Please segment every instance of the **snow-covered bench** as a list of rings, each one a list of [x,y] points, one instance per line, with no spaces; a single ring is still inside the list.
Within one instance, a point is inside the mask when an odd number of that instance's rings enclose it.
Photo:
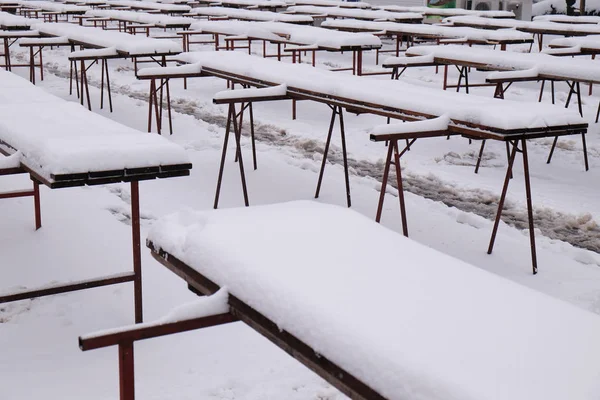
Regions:
[[[288,5],[285,1],[273,0],[196,0],[195,2],[201,5],[215,6],[215,5],[235,8],[256,10],[263,11],[271,11],[278,12],[286,9]]]
[[[188,15],[196,17],[207,17],[208,19],[221,18],[248,21],[266,21],[281,22],[297,24],[313,24],[313,17],[306,15],[298,15],[285,13],[281,13],[269,11],[261,11],[229,7],[199,7],[193,9]]]
[[[352,399],[371,400],[437,399],[590,400],[600,397],[600,343],[600,318],[596,315],[473,266],[404,237],[351,210],[335,206],[303,201],[247,208],[212,211],[183,211],[163,218],[153,224],[147,243],[155,259],[184,280],[192,291],[208,296],[145,328],[129,327],[82,336],[79,343],[83,350],[113,345],[132,345],[119,352],[122,400],[133,400],[133,341],[157,335],[162,322],[167,333],[187,330],[193,322],[197,328],[231,322],[226,313],[253,328]]]
[[[142,322],[139,198],[138,181],[189,175],[191,165],[184,149],[157,135],[149,135],[130,128],[91,112],[78,105],[53,96],[10,72],[0,71],[0,153],[10,158],[10,165],[0,168],[0,174],[21,172],[29,174],[35,183],[34,191],[40,183],[52,189],[123,182],[131,182],[131,217],[133,237],[133,272],[123,273],[107,277],[63,284],[54,284],[39,290],[1,294],[0,303],[125,282],[134,282],[136,322]],[[41,227],[39,194],[35,192],[36,228]]]
[[[169,4],[145,1],[123,0],[109,0],[105,3],[112,8],[116,8],[137,10],[149,12],[154,12],[168,14],[172,15],[177,14],[181,14],[189,12],[192,8],[188,5],[174,4]]]
[[[375,21],[386,21],[412,23],[421,23],[423,20],[423,15],[419,13],[397,12],[393,12],[382,10],[372,10],[319,6],[308,6],[293,6],[288,8],[288,12],[299,14],[314,15],[322,15],[331,18],[348,18],[360,20]]]
[[[189,28],[190,24],[194,22],[193,19],[184,17],[177,17],[160,14],[151,14],[143,12],[116,10],[88,10],[85,15],[86,18],[108,18],[109,20],[119,22],[119,31],[128,32],[128,24],[131,26],[138,26],[142,24],[164,29],[185,29]],[[149,32],[147,32],[147,36],[149,36]]]
[[[420,13],[426,16],[445,16],[445,17],[466,15],[471,16],[477,16],[494,19],[515,19],[515,14],[511,11],[494,10],[490,11],[474,10],[469,10],[458,8],[432,8],[421,6],[384,5],[376,8],[396,12],[413,12]]]

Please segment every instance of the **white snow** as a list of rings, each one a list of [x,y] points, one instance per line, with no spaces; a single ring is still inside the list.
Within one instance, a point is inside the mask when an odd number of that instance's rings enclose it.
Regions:
[[[514,129],[535,128],[583,123],[583,119],[575,112],[556,106],[550,106],[543,104],[530,104],[525,110],[520,103],[503,100],[470,96],[466,94],[449,92],[409,84],[402,81],[384,81],[346,75],[297,64],[289,64],[247,55],[239,52],[189,52],[177,56],[178,60],[188,63],[198,63],[203,69],[212,68],[258,79],[275,84],[287,84],[288,88],[297,88],[354,100],[360,103],[366,102],[391,108],[407,110],[432,116],[447,114],[456,122],[467,122],[500,129]]]
[[[90,49],[75,51],[70,53],[69,56],[70,59],[84,58],[95,57],[106,57],[117,56],[118,53],[115,47],[106,47],[108,48],[96,49]]]
[[[15,15],[5,12],[0,11],[0,27],[6,28],[17,27],[26,27],[38,22],[37,20]]]
[[[574,80],[600,82],[600,69],[595,61],[587,59],[575,59],[567,57],[556,57],[548,54],[540,53],[501,52],[489,49],[452,45],[446,46],[413,46],[406,51],[407,56],[419,56],[432,55],[436,58],[454,61],[464,64],[468,63],[481,65],[487,69],[500,71],[505,70],[528,70],[527,76],[536,70],[542,78],[555,78],[567,80]],[[518,76],[524,76],[518,72]]]
[[[22,78],[14,79],[12,74],[0,70],[0,141],[22,153],[22,162],[37,170],[44,176],[72,173],[82,173],[154,166],[181,164],[189,163],[189,159],[182,148],[157,135],[145,134],[88,111],[80,105],[64,101],[34,86]]]
[[[141,12],[118,10],[90,10],[86,12],[86,16],[91,17],[106,17],[115,20],[157,25],[189,25],[193,22],[193,19],[184,17],[176,17],[159,14],[152,14]]]
[[[271,97],[269,96],[285,96],[287,92],[287,85],[284,84],[265,88],[253,88],[233,90],[228,90],[219,92],[215,94],[214,99],[217,100],[224,100],[242,98]]]
[[[18,151],[8,156],[1,156],[0,154],[0,169],[17,168],[20,166],[21,162],[21,153],[22,152]]]
[[[533,39],[532,35],[524,32],[520,32],[513,29],[486,30],[467,27],[460,27],[420,24],[412,24],[389,22],[364,21],[348,19],[342,19],[338,20],[330,20],[324,21],[321,25],[322,27],[338,29],[344,28],[378,31],[385,31],[389,33],[400,34],[407,34],[416,36],[446,38],[464,38],[475,41],[500,41],[521,40],[525,41]]]
[[[585,24],[595,24],[600,23],[600,16],[593,16],[589,15],[581,16],[570,16],[562,14],[556,14],[554,15],[539,15],[534,17],[532,21],[547,21],[564,23]]]
[[[299,5],[324,6],[334,7],[351,8],[356,8],[367,9],[371,8],[371,4],[366,2],[352,1],[354,2],[331,0],[291,0],[290,4],[301,6]]]
[[[371,48],[381,46],[381,40],[372,34],[362,33],[340,32],[311,26],[299,25],[276,22],[221,21],[199,21],[191,25],[190,29],[194,30],[218,33],[228,35],[245,36],[249,38],[254,38],[270,40],[283,41],[283,37],[287,38],[287,41],[292,44],[299,44],[314,45],[325,48],[332,49],[339,49],[343,47],[351,46]]]
[[[578,46],[582,49],[587,49],[596,50],[600,49],[600,35],[588,35],[590,36],[579,37],[575,37],[557,38],[552,40],[549,44],[550,47],[568,47],[573,48]]]
[[[395,57],[391,57],[387,58],[383,61],[382,66],[386,67],[401,66],[408,66],[418,64],[434,64],[434,54],[426,54],[421,56],[413,56],[409,57],[405,56]]]
[[[374,135],[399,134],[408,133],[440,131],[446,131],[450,122],[450,118],[446,115],[442,115],[442,116],[435,118],[425,120],[392,124],[386,124],[375,126],[370,133]]]
[[[166,4],[160,3],[155,3],[143,1],[127,0],[108,0],[106,3],[112,7],[129,7],[134,9],[157,10],[163,12],[187,12],[192,9],[190,6],[186,5]]]
[[[421,6],[409,6],[389,5],[379,6],[378,8],[390,11],[401,12],[413,12],[420,13],[424,15],[454,16],[461,15],[471,15],[492,18],[514,18],[515,16],[512,11],[490,11],[468,10],[457,8],[432,8]]]
[[[148,237],[155,245],[181,260],[275,322],[282,329],[304,341],[318,353],[338,364],[389,399],[503,399],[596,399],[600,392],[600,317],[478,269],[399,235],[349,209],[310,202],[291,202],[276,205],[202,212],[188,210],[162,218],[153,225]]]
[[[458,16],[448,18],[444,21],[460,26],[467,26],[498,29],[501,28],[513,28],[523,32],[536,33],[561,34],[567,36],[574,34],[596,34],[600,33],[600,25],[591,23],[585,24],[574,24],[554,22],[550,20],[545,20],[525,21],[509,19],[492,19],[473,16]]]
[[[136,74],[141,77],[161,75],[167,76],[179,73],[182,74],[201,74],[201,66],[197,64],[189,64],[173,67],[156,67],[146,68],[140,69]]]
[[[305,6],[290,6],[287,11],[303,14],[325,15],[329,17],[354,18],[358,19],[373,20],[401,21],[406,20],[422,20],[423,16],[421,13],[409,12],[393,12],[382,10],[370,10],[349,8],[333,7]]]
[[[225,7],[199,7],[191,10],[190,14],[198,16],[215,16],[228,17],[234,19],[257,21],[269,21],[295,23],[312,23],[313,19],[311,16],[305,15],[296,15],[280,13],[268,11],[261,11],[235,8]]]
[[[27,0],[19,2],[21,5],[28,8],[37,8],[46,11],[58,12],[63,13],[83,13],[90,8],[89,7],[64,4],[51,1],[41,1]]]
[[[91,27],[87,27],[66,23],[38,23],[33,28],[46,35],[59,36],[64,36],[73,41],[96,47],[115,47],[117,51],[125,53],[128,55],[137,55],[171,53],[178,53],[182,51],[181,45],[172,41],[156,39],[138,35],[132,35],[116,31],[102,30]]]

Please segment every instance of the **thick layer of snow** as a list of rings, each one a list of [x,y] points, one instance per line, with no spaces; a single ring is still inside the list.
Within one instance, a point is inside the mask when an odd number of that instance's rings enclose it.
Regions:
[[[106,17],[115,20],[157,25],[185,25],[189,26],[193,22],[193,19],[184,17],[177,17],[159,14],[153,14],[142,12],[115,10],[90,10],[86,12],[86,16],[93,17]]]
[[[472,41],[507,41],[520,40],[524,41],[533,40],[532,35],[524,32],[520,32],[512,29],[501,29],[497,30],[479,29],[468,27],[457,27],[422,24],[412,24],[389,22],[366,21],[347,19],[326,20],[320,25],[326,28],[341,29],[353,29],[369,31],[383,31],[392,34],[404,34],[416,36],[435,38],[465,38]]]
[[[524,108],[520,103],[510,101],[437,90],[437,89],[418,86],[400,81],[385,81],[347,75],[315,68],[306,65],[290,64],[248,55],[240,52],[189,52],[177,56],[178,60],[188,63],[198,63],[204,69],[205,67],[251,77],[275,84],[287,84],[288,88],[297,88],[350,99],[357,101],[381,105],[385,107],[407,110],[433,116],[449,115],[454,122],[467,122],[500,129],[515,129],[536,128],[584,123],[584,121],[576,112],[557,106],[542,104],[529,104]]]
[[[486,69],[503,71],[522,70],[537,71],[540,77],[550,78],[555,77],[559,79],[600,82],[600,70],[596,61],[587,59],[577,59],[565,57],[556,57],[548,54],[540,53],[501,52],[489,49],[452,45],[446,46],[413,46],[406,51],[407,56],[418,56],[431,55],[435,58],[454,61],[458,64],[475,64],[484,65]]]
[[[41,37],[21,38],[18,43],[23,46],[30,45],[28,46],[35,45],[68,45],[70,42],[68,37],[64,36],[57,36],[53,37]]]
[[[12,14],[5,12],[0,11],[0,27],[4,28],[21,27],[31,26],[31,25],[40,21],[36,21],[38,20],[23,17]]]
[[[96,49],[88,49],[71,52],[69,55],[69,59],[85,58],[92,57],[108,57],[117,56],[118,53],[115,47],[106,47],[108,48]]]
[[[547,21],[563,23],[584,24],[595,24],[600,23],[600,16],[570,16],[562,14],[556,14],[552,15],[538,15],[533,18],[534,21]]]
[[[125,169],[189,163],[189,160],[183,148],[157,135],[145,134],[91,112],[77,104],[64,101],[34,86],[27,81],[8,72],[0,71],[0,140],[22,153],[22,162],[46,176],[63,174]]]
[[[19,167],[21,163],[21,153],[22,152],[18,151],[8,156],[4,156],[0,155],[0,170],[2,169],[15,168]]]
[[[25,0],[27,1],[20,1],[20,3],[23,7],[32,8],[36,8],[40,9],[44,11],[48,11],[64,13],[83,13],[90,8],[83,6],[79,6],[60,3],[55,2],[51,1]]]
[[[85,27],[73,24],[65,23],[38,23],[33,27],[41,33],[47,35],[68,37],[71,40],[94,47],[115,47],[117,51],[132,55],[178,53],[182,51],[181,45],[175,42],[168,40],[161,40],[138,35],[131,35],[126,33],[115,31],[103,30],[91,27]]]
[[[375,126],[370,133],[374,135],[399,134],[404,133],[429,132],[434,131],[446,131],[450,122],[450,119],[446,114],[439,117],[421,121],[408,122],[392,124],[386,124]]]
[[[212,0],[200,0],[199,3],[204,4],[215,4],[235,7],[244,8],[284,8],[288,6],[284,1],[272,0]]]
[[[550,47],[569,47],[571,48],[578,47],[585,50],[585,49],[598,50],[600,49],[600,35],[589,35],[591,36],[579,37],[570,37],[553,39],[549,44]]]
[[[149,2],[145,1],[123,0],[108,0],[106,3],[112,7],[129,7],[133,9],[152,10],[157,10],[163,12],[186,12],[192,9],[189,5],[184,5],[168,4]]]
[[[387,58],[383,61],[382,66],[386,67],[403,66],[408,66],[418,64],[434,64],[434,58],[433,54],[427,54],[422,56],[414,56],[408,57],[404,56],[396,57],[391,57]]]
[[[513,28],[523,32],[536,33],[542,33],[562,34],[566,36],[574,34],[580,35],[583,34],[600,34],[600,26],[596,24],[573,24],[554,22],[546,20],[525,21],[509,19],[493,19],[471,16],[448,17],[445,21],[460,26],[464,26],[499,29],[504,28]]]
[[[351,18],[370,20],[383,20],[392,21],[415,20],[420,20],[424,17],[421,13],[409,12],[394,12],[382,10],[370,10],[335,7],[303,6],[293,6],[288,8],[288,11],[301,14],[324,15],[328,17]]]
[[[297,44],[313,45],[330,49],[339,49],[343,47],[359,47],[372,48],[381,46],[381,40],[377,37],[368,33],[361,33],[341,32],[310,26],[290,24],[275,22],[222,21],[200,21],[191,25],[190,29],[195,30],[218,33],[228,35],[245,36],[249,38],[257,38],[261,39],[283,41],[285,36],[290,43]]]
[[[289,5],[295,5],[302,6],[300,5],[317,6],[338,7],[345,8],[367,9],[371,8],[371,4],[366,2],[355,1],[349,2],[350,1],[327,0],[293,0],[289,1]]]
[[[201,66],[197,64],[189,64],[173,67],[158,67],[144,68],[138,71],[137,75],[141,77],[161,75],[168,76],[174,74],[201,74]]]
[[[424,15],[450,16],[463,15],[470,15],[491,18],[514,18],[515,16],[512,11],[487,11],[469,10],[457,8],[432,8],[421,6],[412,6],[387,5],[378,7],[384,10],[400,12],[413,12],[420,13]]]
[[[280,13],[268,11],[261,11],[244,9],[227,7],[200,7],[192,9],[190,13],[191,15],[204,16],[215,16],[228,17],[234,19],[254,21],[269,21],[295,23],[310,23],[314,20],[311,16],[305,15],[296,15]]]
[[[202,212],[188,210],[162,218],[153,225],[148,237],[156,245],[187,264],[275,322],[281,329],[291,333],[389,399],[514,399],[596,399],[600,393],[600,317],[476,268],[397,234],[349,209],[311,202],[290,202],[276,205]]]
[[[215,94],[214,99],[217,100],[224,100],[242,98],[266,97],[275,96],[285,96],[287,92],[287,85],[284,84],[265,88],[253,88],[234,90],[228,90],[219,92]]]

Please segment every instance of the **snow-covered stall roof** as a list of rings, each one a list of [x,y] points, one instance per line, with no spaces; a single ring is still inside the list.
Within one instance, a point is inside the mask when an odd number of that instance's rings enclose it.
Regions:
[[[19,150],[22,155],[21,161],[44,177],[49,178],[60,175],[173,165],[188,164],[189,158],[183,148],[158,135],[150,135],[125,126],[89,111],[77,104],[60,99],[31,84],[26,80],[8,72],[0,70],[0,138],[1,146],[10,153]]]
[[[469,10],[457,8],[432,8],[420,6],[410,6],[388,5],[377,7],[380,9],[398,12],[413,12],[420,13],[424,15],[454,16],[461,15],[468,15],[485,17],[490,18],[515,18],[513,11],[489,11]]]
[[[365,33],[360,33],[340,32],[311,26],[273,22],[222,21],[200,21],[191,25],[190,29],[196,31],[202,31],[218,33],[228,35],[241,35],[253,38],[282,41],[284,39],[293,44],[314,45],[322,48],[331,49],[340,49],[346,47],[351,47],[374,48],[381,47],[381,40],[377,37],[371,34]]]
[[[335,7],[305,6],[291,6],[287,11],[300,14],[319,15],[324,15],[328,17],[345,18],[352,18],[366,20],[408,21],[422,21],[423,15],[419,13],[409,12],[394,12],[382,10],[376,10],[354,9]]]
[[[274,322],[280,329],[290,333],[388,399],[562,400],[566,399],[595,400],[600,396],[600,318],[596,315],[473,266],[404,237],[347,208],[305,201],[238,209],[203,211],[188,210],[167,216],[154,223],[148,237],[152,244],[180,260]]]
[[[30,27],[32,24],[39,23],[37,20],[23,17],[12,14],[5,12],[0,11],[0,28],[4,29],[8,29],[23,28]]]
[[[480,125],[492,130],[504,130],[543,129],[551,127],[586,124],[576,111],[557,106],[537,103],[528,104],[524,108],[522,102],[496,99],[440,90],[433,88],[414,85],[400,81],[380,80],[341,74],[305,65],[284,63],[249,55],[239,52],[190,52],[181,54],[175,58],[185,63],[198,63],[203,71],[207,72],[211,69],[249,77],[273,85],[286,84],[288,89],[294,88],[352,100],[358,103],[376,104],[385,109],[399,109],[432,116],[448,115],[456,124],[465,123]]]
[[[513,29],[500,29],[496,30],[484,29],[479,29],[468,27],[458,27],[423,24],[407,24],[392,22],[365,21],[348,19],[325,20],[320,26],[326,28],[352,30],[377,31],[384,31],[390,33],[407,34],[415,36],[442,38],[463,38],[467,40],[484,42],[489,41],[495,42],[504,41],[533,41],[532,34],[517,31]]]
[[[194,9],[188,14],[199,16],[226,17],[234,19],[253,21],[268,21],[294,23],[313,23],[313,17],[306,15],[297,15],[267,11],[263,11],[226,7],[199,7]]]
[[[490,29],[513,28],[524,32],[557,34],[566,35],[581,35],[600,34],[600,25],[596,24],[571,24],[555,22],[545,20],[527,21],[508,19],[492,19],[473,16],[459,16],[446,18],[445,21],[453,24],[457,26],[461,26],[478,27]]]
[[[190,11],[191,7],[187,5],[169,4],[150,2],[145,1],[127,0],[109,0],[105,3],[112,7],[129,7],[133,9],[148,10],[153,10],[160,11],[166,13],[181,13]]]
[[[180,44],[169,40],[164,40],[156,39],[139,35],[132,35],[115,31],[97,29],[92,27],[85,27],[73,24],[65,23],[38,23],[32,27],[37,30],[43,35],[67,37],[69,40],[86,45],[86,46],[103,48],[110,47],[115,47],[117,51],[129,55],[170,54],[180,53],[182,50]]]
[[[62,13],[79,13],[83,14],[90,7],[66,4],[49,1],[28,0],[26,1],[20,1],[21,6],[29,8],[36,8],[45,11],[57,12]]]
[[[431,55],[435,58],[477,65],[487,69],[501,71],[522,70],[537,70],[539,78],[556,78],[570,80],[600,82],[600,69],[597,62],[591,60],[556,57],[548,54],[538,53],[499,52],[490,49],[451,45],[446,46],[415,46],[408,49],[405,54],[409,56],[420,56]]]
[[[88,10],[85,15],[89,17],[99,17],[110,18],[114,20],[133,22],[145,24],[150,24],[158,26],[188,26],[195,21],[191,18],[170,16],[162,14],[153,14],[141,12],[118,10]]]

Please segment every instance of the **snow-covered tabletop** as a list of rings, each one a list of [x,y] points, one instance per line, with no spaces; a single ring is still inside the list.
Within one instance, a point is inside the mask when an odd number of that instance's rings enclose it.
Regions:
[[[12,14],[5,12],[0,11],[0,28],[5,29],[26,28],[31,26],[32,24],[39,23],[37,20],[23,17]]]
[[[381,40],[372,34],[366,33],[339,32],[327,29],[310,26],[284,23],[280,22],[259,22],[237,21],[199,21],[191,25],[190,30],[195,31],[203,31],[227,35],[244,36],[251,38],[280,41],[286,41],[292,44],[313,45],[326,49],[339,50],[343,48],[356,47],[368,49],[381,47]]]
[[[0,70],[0,142],[0,146],[10,154],[20,150],[22,163],[51,182],[60,175],[154,167],[189,164],[189,158],[183,148],[158,135],[143,133],[89,111],[77,104],[63,100],[50,94],[12,73]]]
[[[71,41],[89,47],[95,47],[99,48],[114,47],[116,50],[124,55],[130,55],[175,54],[180,53],[182,49],[181,45],[173,41],[156,39],[139,35],[132,35],[122,32],[98,29],[91,27],[85,27],[73,24],[65,23],[38,23],[32,27],[39,31],[42,35],[66,37]]]
[[[493,19],[474,16],[457,16],[444,19],[444,21],[452,24],[458,27],[473,27],[489,29],[515,29],[524,32],[543,34],[558,34],[568,36],[575,35],[582,36],[580,35],[600,34],[600,25],[591,23],[585,24],[573,24],[554,22],[551,20],[542,19],[533,21],[525,21],[510,19]]]
[[[317,93],[323,96],[347,99],[360,104],[373,104],[384,109],[398,109],[426,115],[433,117],[448,114],[455,124],[466,123],[483,126],[495,131],[528,130],[544,130],[548,127],[586,124],[576,111],[553,105],[536,103],[529,103],[524,108],[522,102],[496,99],[440,90],[433,88],[414,85],[401,81],[392,81],[347,75],[299,64],[290,64],[237,52],[203,52],[181,53],[176,59],[184,63],[199,64],[203,72],[221,71],[246,77],[263,82],[268,86],[286,84],[289,91],[298,90]]]
[[[325,28],[348,30],[367,31],[379,31],[386,32],[390,34],[400,34],[421,37],[455,39],[462,39],[479,42],[530,42],[534,39],[531,34],[517,31],[513,29],[500,29],[496,30],[484,29],[479,29],[468,27],[458,27],[423,24],[411,24],[391,22],[364,21],[351,19],[336,19],[324,21],[321,26]]]
[[[290,5],[303,5],[320,6],[337,7],[346,8],[367,9],[371,8],[371,4],[366,2],[356,1],[348,2],[350,1],[328,0],[289,0]]]
[[[201,4],[211,4],[215,3],[220,5],[224,5],[229,7],[246,8],[265,9],[269,8],[271,9],[284,8],[288,6],[284,1],[272,0],[198,0],[197,2]]]
[[[550,47],[565,48],[578,48],[582,51],[589,51],[593,53],[597,53],[600,49],[600,35],[591,35],[584,37],[569,37],[553,39],[549,44]]]
[[[443,60],[444,64],[455,63],[460,66],[468,64],[490,70],[505,71],[527,70],[536,69],[540,78],[570,80],[600,83],[600,70],[596,61],[585,59],[576,59],[565,57],[556,57],[548,54],[536,53],[500,52],[489,49],[452,45],[445,46],[415,46],[408,49],[405,54],[409,56],[433,56],[435,60]],[[395,58],[385,60],[384,64],[395,59]]]
[[[380,9],[397,12],[413,12],[420,13],[424,15],[445,16],[453,16],[464,15],[479,16],[489,18],[508,19],[515,18],[513,11],[489,11],[469,10],[458,8],[432,8],[421,6],[409,6],[389,5],[385,5],[378,7]]]
[[[302,23],[309,24],[313,22],[313,17],[306,15],[297,15],[280,13],[268,11],[262,11],[228,7],[200,7],[192,9],[190,15],[216,17],[228,17],[234,19],[253,21],[269,21],[293,23]]]
[[[570,16],[562,14],[557,14],[553,15],[540,15],[533,17],[533,21],[547,21],[564,23],[575,24],[596,24],[600,23],[600,16]]]
[[[189,12],[191,9],[191,7],[187,5],[170,4],[166,4],[146,1],[128,0],[109,0],[105,3],[112,7],[129,7],[133,9],[159,11],[165,13],[180,13]]]
[[[421,22],[423,18],[423,15],[419,13],[409,12],[394,12],[382,10],[358,9],[336,7],[316,6],[291,6],[287,11],[301,14],[320,15],[324,15],[328,17],[351,18],[367,20],[407,21],[416,21]]]
[[[237,209],[202,211],[185,210],[165,217],[154,223],[148,237],[154,248],[166,251],[268,318],[281,329],[290,333],[388,399],[459,400],[563,400],[568,399],[595,400],[600,397],[600,318],[596,315],[473,266],[404,237],[347,208],[305,201]]]
[[[170,16],[162,14],[153,14],[141,12],[118,10],[99,10],[88,10],[85,15],[88,17],[93,17],[110,18],[114,20],[139,23],[144,24],[149,24],[164,27],[174,26],[183,27],[188,27],[195,21],[191,18]]]
[[[40,9],[44,11],[47,11],[63,13],[76,13],[83,14],[90,7],[81,6],[66,4],[50,1],[40,1],[29,0],[25,1],[20,1],[21,7]]]

